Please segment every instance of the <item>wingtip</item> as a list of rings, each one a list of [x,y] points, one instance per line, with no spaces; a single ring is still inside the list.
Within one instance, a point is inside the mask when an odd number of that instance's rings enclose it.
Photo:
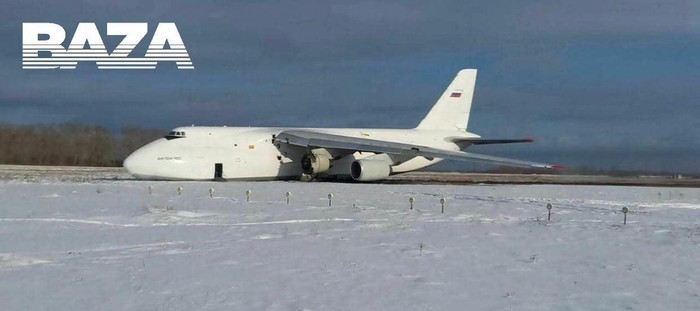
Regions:
[[[561,171],[565,168],[563,166],[559,165],[550,165],[546,168],[552,169],[557,171]]]
[[[526,137],[522,139],[524,140],[522,141],[529,142],[533,142],[535,141],[533,137]]]
[[[460,70],[459,69],[458,74],[477,73],[477,69],[475,68],[464,68]]]

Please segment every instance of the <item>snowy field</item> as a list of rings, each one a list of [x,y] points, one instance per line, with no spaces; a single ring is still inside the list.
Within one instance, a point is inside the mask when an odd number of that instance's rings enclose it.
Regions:
[[[0,183],[0,310],[508,310],[699,310],[700,302],[700,189],[585,186],[508,185],[492,186],[396,185],[279,182],[231,183],[148,182],[99,180],[83,183],[50,180],[31,182],[6,180]],[[552,221],[547,221],[546,203],[554,204]],[[623,225],[622,206],[630,208],[627,225]],[[447,199],[444,215],[440,211],[440,197]],[[408,197],[415,197],[415,210],[409,210]],[[328,208],[327,193],[334,193],[333,206]],[[251,202],[246,202],[245,190],[252,190]],[[284,200],[287,190],[292,193],[289,206]],[[211,199],[208,188],[216,189]]]

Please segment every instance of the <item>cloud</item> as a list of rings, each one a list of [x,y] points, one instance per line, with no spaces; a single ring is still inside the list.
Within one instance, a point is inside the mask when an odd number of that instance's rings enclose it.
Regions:
[[[651,160],[634,163],[667,163],[673,154],[692,152],[700,139],[700,132],[692,130],[700,108],[697,104],[700,63],[695,55],[700,46],[693,40],[698,30],[699,5],[686,0],[668,1],[499,1],[287,1],[64,1],[27,0],[6,2],[0,14],[0,34],[6,41],[0,48],[0,122],[26,123],[71,121],[97,123],[116,129],[125,125],[157,126],[166,129],[185,124],[303,126],[414,127],[459,68],[474,67],[480,70],[470,129],[488,137],[538,136],[538,143],[501,150],[516,155],[551,155],[557,159],[567,155],[600,151],[577,162],[594,166],[615,166],[623,154],[648,153]],[[197,68],[193,71],[177,71],[172,64],[161,64],[156,71],[100,72],[87,62],[74,71],[26,71],[21,69],[21,22],[59,22],[71,35],[79,21],[95,21],[104,35],[105,23],[119,21],[149,22],[151,32],[158,22],[175,21]],[[678,170],[698,170],[684,160],[677,163]],[[106,38],[108,47],[114,47],[120,38]],[[133,53],[142,53],[151,35]]]

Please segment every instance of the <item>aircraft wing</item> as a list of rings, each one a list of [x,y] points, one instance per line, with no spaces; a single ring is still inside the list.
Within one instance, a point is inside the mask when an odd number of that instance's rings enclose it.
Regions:
[[[445,150],[425,146],[371,139],[353,137],[300,130],[292,130],[282,132],[276,136],[276,142],[280,142],[303,147],[313,147],[339,149],[355,151],[393,154],[411,156],[420,156],[428,158],[437,158],[466,161],[476,161],[500,165],[533,168],[560,169],[559,166],[492,156],[459,151]]]

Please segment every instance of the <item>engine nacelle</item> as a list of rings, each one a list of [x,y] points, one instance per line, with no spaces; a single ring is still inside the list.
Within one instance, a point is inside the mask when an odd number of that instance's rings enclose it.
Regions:
[[[383,159],[362,159],[356,160],[351,164],[351,176],[354,180],[359,181],[375,181],[384,179],[389,176],[391,172],[390,163]]]
[[[314,175],[328,171],[330,167],[330,157],[324,154],[308,153],[303,156],[301,161],[304,174],[310,175]]]

